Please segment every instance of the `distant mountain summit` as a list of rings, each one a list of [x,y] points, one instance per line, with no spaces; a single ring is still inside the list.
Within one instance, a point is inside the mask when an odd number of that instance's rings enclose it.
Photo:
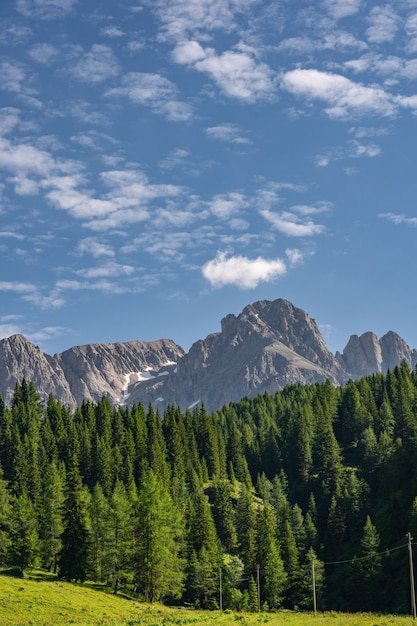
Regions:
[[[417,362],[417,351],[410,348],[400,336],[391,331],[379,339],[371,332],[351,336],[343,352],[333,355],[328,349],[315,320],[286,300],[279,299],[272,301],[259,301],[247,306],[238,316],[231,314],[222,319],[220,331],[194,343],[188,353],[169,339],[147,342],[137,341],[107,344],[90,344],[75,347],[50,357],[20,334],[0,341],[0,392],[6,402],[10,402],[16,381],[33,380],[41,396],[45,398],[51,393],[55,398],[72,407],[79,406],[84,399],[97,401],[105,394],[113,404],[151,403],[162,411],[169,405],[180,406],[183,410],[204,402],[208,411],[213,411],[230,402],[265,392],[273,393],[291,383],[307,384],[329,380],[336,385],[377,372],[385,372],[406,360],[413,369]]]

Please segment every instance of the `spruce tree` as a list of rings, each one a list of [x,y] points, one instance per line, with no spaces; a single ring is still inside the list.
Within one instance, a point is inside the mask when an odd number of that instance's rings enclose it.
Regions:
[[[10,531],[12,507],[11,504],[11,495],[8,488],[8,483],[3,478],[3,472],[0,466],[0,567],[5,565],[8,553],[11,543]]]
[[[12,507],[11,528],[11,544],[10,559],[11,563],[19,567],[22,574],[26,568],[39,565],[40,547],[37,518],[33,504],[27,494],[23,493],[16,498]]]
[[[86,499],[75,455],[71,460],[71,464],[67,472],[65,493],[64,512],[63,518],[64,528],[62,536],[62,547],[59,559],[59,577],[69,581],[77,581],[84,582],[87,576],[89,551],[90,547],[90,533],[88,520]]]

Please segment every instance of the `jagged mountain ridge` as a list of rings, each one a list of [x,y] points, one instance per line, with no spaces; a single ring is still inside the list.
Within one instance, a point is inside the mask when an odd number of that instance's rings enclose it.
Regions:
[[[195,342],[187,353],[170,339],[149,342],[137,341],[107,344],[90,344],[75,347],[50,357],[20,334],[0,341],[0,392],[7,403],[11,400],[15,383],[23,378],[33,380],[43,399],[50,393],[62,402],[72,407],[80,405],[83,399],[98,400],[105,394],[113,404],[152,403],[162,411],[169,404],[177,405],[184,409],[203,402],[210,412],[230,402],[267,391],[273,393],[291,383],[307,384],[328,379],[336,385],[345,383],[349,378],[356,379],[375,372],[385,372],[405,360],[414,368],[417,362],[417,351],[410,348],[400,336],[391,331],[380,339],[372,332],[351,336],[344,350],[333,355],[328,349],[315,320],[286,300],[279,299],[272,301],[259,301],[247,306],[238,316],[229,313],[221,322],[221,330]]]

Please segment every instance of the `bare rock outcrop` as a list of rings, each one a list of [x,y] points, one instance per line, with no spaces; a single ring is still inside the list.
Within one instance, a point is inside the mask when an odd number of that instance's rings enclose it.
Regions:
[[[410,348],[402,338],[396,332],[390,331],[379,340],[373,332],[366,332],[360,336],[356,335],[351,336],[342,354],[336,352],[336,358],[352,379],[357,379],[378,372],[385,373],[405,361],[414,369],[417,361],[417,351]]]

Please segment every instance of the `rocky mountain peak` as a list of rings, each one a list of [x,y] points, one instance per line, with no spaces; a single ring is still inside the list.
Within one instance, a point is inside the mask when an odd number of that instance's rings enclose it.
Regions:
[[[145,342],[138,340],[123,343],[89,344],[74,347],[52,357],[46,354],[22,335],[17,334],[0,341],[0,392],[7,403],[11,400],[16,381],[33,380],[41,396],[45,398],[51,393],[55,398],[72,407],[80,405],[84,399],[97,401],[105,394],[113,404],[151,403],[162,411],[169,405],[177,405],[184,409],[203,402],[209,411],[217,410],[225,404],[265,392],[273,393],[291,383],[307,384],[328,380],[336,385],[377,372],[386,372],[405,360],[414,368],[417,362],[417,351],[411,349],[399,335],[391,330],[380,339],[372,332],[351,336],[343,352],[333,355],[328,349],[316,321],[301,309],[284,299],[271,300],[263,300],[247,305],[239,315],[229,314],[222,318],[219,331],[195,342],[187,353],[170,339]]]

